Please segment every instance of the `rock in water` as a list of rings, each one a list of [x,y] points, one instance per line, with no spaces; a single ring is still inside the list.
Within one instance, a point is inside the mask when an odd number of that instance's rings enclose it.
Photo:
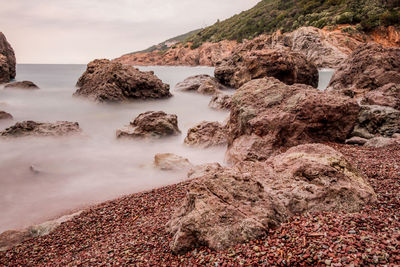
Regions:
[[[214,109],[221,110],[229,110],[231,107],[232,98],[230,95],[222,93],[218,93],[214,94],[210,102],[209,103],[209,107]]]
[[[190,169],[193,165],[190,163],[188,159],[171,153],[162,153],[164,154],[159,154],[155,155],[154,160],[154,164],[156,168],[163,170],[186,170]]]
[[[116,134],[118,138],[147,138],[145,137],[158,138],[177,135],[181,133],[178,127],[178,123],[177,116],[160,111],[158,112],[152,111],[148,111],[137,116],[130,124],[130,125],[118,130]]]
[[[61,121],[54,123],[44,123],[32,121],[25,121],[23,122],[19,122],[1,132],[0,131],[0,136],[5,137],[15,137],[38,136],[67,136],[81,133],[81,130],[77,122],[73,122]]]
[[[0,32],[0,83],[6,83],[15,78],[16,76],[16,61],[15,54],[13,49],[2,32]]]
[[[362,102],[373,104],[385,105],[390,106],[395,108],[399,108],[399,98],[400,94],[398,86],[400,83],[400,48],[383,48],[382,46],[374,44],[368,44],[356,50],[342,63],[340,67],[333,76],[327,89],[329,91],[335,91],[351,97],[360,98]]]
[[[319,76],[317,67],[306,59],[305,56],[299,53],[282,50],[260,50],[245,52],[240,51],[225,59],[216,66],[215,71],[215,77],[223,84],[229,87],[238,88],[250,80],[266,77],[274,77],[289,85],[300,83],[310,85],[314,87],[318,87]]]
[[[37,85],[30,81],[22,81],[20,82],[15,82],[9,83],[4,86],[4,88],[9,89],[14,89],[12,88],[21,89],[28,89],[30,90],[39,89],[39,87]]]
[[[307,212],[328,211],[335,211],[356,212],[366,205],[376,201],[376,196],[373,190],[360,173],[346,160],[342,154],[327,146],[319,144],[309,144],[292,148],[285,153],[272,158],[266,162],[244,162],[231,168],[216,167],[191,183],[184,202],[166,226],[173,236],[170,246],[175,253],[180,253],[204,244],[213,249],[225,249],[238,243],[253,240],[266,234],[268,230],[278,226],[292,216]]]
[[[222,125],[218,122],[203,122],[194,127],[189,129],[186,137],[184,143],[191,146],[196,146],[205,148],[213,146],[223,146],[227,144],[227,134],[226,127]]]
[[[212,95],[216,93],[218,93],[222,90],[227,88],[221,84],[214,78],[208,75],[195,75],[197,76],[192,76],[177,84],[175,87],[176,90],[185,91],[196,91],[202,94],[208,95]]]
[[[14,117],[10,114],[4,111],[0,111],[0,120],[12,120],[13,118]]]
[[[76,96],[84,96],[100,102],[117,102],[135,99],[154,99],[171,97],[172,96],[169,90],[169,85],[165,84],[155,76],[153,72],[143,72],[131,66],[121,64],[104,59],[99,60],[95,60],[89,63],[86,70],[77,82],[77,86],[79,89],[73,94]]]
[[[287,85],[274,78],[264,78],[251,81],[239,88],[233,96],[230,117],[227,126],[229,130],[227,159],[232,162],[244,160],[265,160],[272,155],[278,153],[283,148],[287,148],[301,144],[317,142],[344,142],[352,131],[358,119],[360,108],[355,100],[344,96],[323,92],[312,87],[302,84]]]

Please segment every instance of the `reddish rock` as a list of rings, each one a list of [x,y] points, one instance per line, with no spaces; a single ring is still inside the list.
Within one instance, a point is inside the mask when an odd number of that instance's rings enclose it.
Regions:
[[[156,154],[154,158],[154,163],[155,167],[161,170],[169,170],[167,171],[174,170],[178,170],[178,171],[190,169],[193,165],[190,163],[188,159],[171,153],[164,153],[160,154]]]
[[[361,101],[361,104],[372,105],[388,106],[398,110],[400,110],[400,84],[390,83],[385,85],[384,85],[374,90],[367,92],[364,96]]]
[[[137,116],[130,124],[130,125],[116,131],[117,138],[148,138],[146,137],[157,138],[178,135],[181,133],[178,127],[178,123],[177,116],[160,111],[158,112],[152,111],[148,111]]]
[[[227,94],[221,93],[215,93],[209,103],[209,107],[214,109],[221,110],[229,110],[231,107],[232,103],[232,96]]]
[[[202,122],[194,127],[189,129],[186,137],[184,143],[191,146],[196,146],[205,148],[213,146],[223,146],[227,144],[227,134],[226,127],[222,125],[218,122]]]
[[[197,76],[192,76],[179,83],[175,86],[175,89],[181,91],[196,91],[203,94],[210,95],[217,93],[226,88],[221,84],[214,78],[208,75],[195,75]]]
[[[9,89],[25,89],[32,90],[39,89],[39,87],[37,85],[30,81],[23,81],[19,82],[15,82],[9,83],[4,86],[4,88]]]
[[[399,136],[398,138],[378,137],[374,137],[374,138],[367,140],[367,141],[364,145],[367,147],[379,148],[400,144],[400,140]]]
[[[184,203],[168,223],[167,228],[174,236],[170,244],[172,250],[176,253],[184,252],[198,246],[205,245],[213,249],[225,249],[238,243],[250,241],[266,234],[268,230],[278,226],[292,216],[308,212],[329,211],[355,212],[367,205],[376,201],[376,196],[372,188],[361,174],[347,161],[343,155],[328,146],[317,144],[308,144],[289,149],[286,153],[271,158],[266,162],[243,162],[231,168],[216,167],[191,183]]]
[[[264,160],[281,149],[307,143],[331,141],[336,142],[344,142],[352,131],[357,121],[360,108],[356,101],[347,97],[320,91],[309,86],[301,84],[287,85],[274,78],[264,78],[249,82],[237,90],[233,97],[230,118],[228,123],[229,135],[229,149],[227,153],[227,159],[234,162],[247,159],[252,160]]]
[[[4,111],[0,111],[0,120],[9,120],[13,119],[13,116],[10,114]]]
[[[0,83],[6,83],[15,78],[16,76],[16,61],[15,54],[13,49],[2,32],[0,32]]]
[[[89,63],[85,72],[79,79],[76,86],[79,87],[74,94],[76,96],[83,96],[101,102],[117,102],[135,99],[154,99],[171,97],[169,90],[169,85],[165,84],[155,76],[153,72],[143,72],[131,66],[121,64],[104,59],[99,60],[95,60]]]
[[[68,136],[77,134],[82,133],[78,123],[76,122],[59,121],[55,123],[44,123],[32,121],[22,121],[24,122],[19,122],[1,132],[0,131],[0,136],[5,137],[15,137],[38,136]]]

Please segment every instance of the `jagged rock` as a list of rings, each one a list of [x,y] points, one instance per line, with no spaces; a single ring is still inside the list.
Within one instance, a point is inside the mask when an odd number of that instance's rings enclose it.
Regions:
[[[208,75],[195,75],[197,76],[192,76],[179,83],[175,86],[175,89],[181,91],[196,91],[202,94],[209,95],[211,95],[217,93],[226,88],[221,84],[214,78]]]
[[[231,108],[232,96],[227,94],[222,93],[218,93],[213,96],[209,103],[209,107],[214,109],[221,110],[228,110]]]
[[[359,115],[358,122],[355,127],[352,135],[370,139],[377,135],[389,137],[396,133],[400,133],[400,111],[389,107],[372,105],[368,106],[362,106]]]
[[[356,101],[347,97],[320,91],[310,86],[302,84],[287,85],[274,78],[266,78],[251,81],[239,88],[233,96],[230,117],[227,125],[229,130],[227,160],[233,162],[244,160],[265,160],[270,156],[277,153],[282,149],[306,143],[321,142],[344,142],[352,131],[357,121],[360,109]]]
[[[355,145],[361,145],[361,146],[368,142],[368,139],[363,138],[361,137],[355,136],[351,138],[346,140],[345,142],[346,144]]]
[[[374,90],[367,92],[361,100],[361,104],[369,105],[373,105],[388,106],[398,110],[400,110],[400,84],[389,83]]]
[[[189,129],[186,137],[184,143],[191,146],[196,146],[205,148],[213,146],[219,146],[227,144],[227,132],[225,126],[224,126],[218,122],[205,122],[205,121]]]
[[[13,118],[14,117],[10,114],[4,111],[0,111],[0,120],[12,120]]]
[[[19,82],[15,82],[9,83],[4,86],[4,88],[9,89],[15,89],[13,88],[22,89],[28,89],[30,90],[35,89],[39,89],[39,87],[37,85],[30,81],[23,81]]]
[[[78,123],[76,122],[59,121],[54,123],[44,123],[32,121],[22,121],[24,122],[19,122],[1,132],[0,131],[0,136],[5,137],[14,137],[37,136],[67,136],[82,133]]]
[[[204,176],[209,174],[213,172],[217,169],[222,169],[222,166],[218,163],[207,163],[205,164],[197,165],[193,167],[188,171],[187,175],[188,179],[196,179]]]
[[[380,137],[375,137],[371,139],[370,139],[366,142],[364,146],[369,147],[380,148],[397,144],[400,144],[400,138],[396,138]]]
[[[389,106],[393,105],[393,97],[398,97],[398,92],[388,93],[393,86],[388,84],[394,84],[395,87],[400,84],[400,48],[385,48],[376,44],[369,44],[362,46],[356,50],[342,63],[340,67],[333,76],[327,89],[329,91],[335,91],[348,96],[362,99],[367,95],[365,102],[370,102],[371,95],[367,94],[373,91],[376,94],[380,94],[390,99],[386,100],[382,97],[378,100],[380,105],[386,105],[386,101]]]
[[[250,241],[266,234],[269,229],[274,228],[292,216],[308,212],[331,211],[355,212],[366,205],[376,201],[376,196],[372,188],[365,179],[345,158],[342,154],[327,146],[319,144],[306,144],[289,149],[286,153],[271,158],[266,162],[243,162],[231,168],[215,167],[191,183],[184,202],[174,215],[167,225],[167,230],[174,235],[169,247],[176,253],[184,252],[201,245],[205,245],[213,249],[225,249],[238,243]]]
[[[104,59],[99,60],[95,60],[89,63],[85,72],[79,79],[77,83],[78,90],[73,95],[87,97],[100,102],[117,102],[135,99],[151,99],[172,97],[169,91],[169,85],[165,84],[155,76],[153,72],[143,72],[131,66],[121,64]]]
[[[154,164],[156,168],[163,170],[181,170],[190,169],[192,166],[188,159],[171,153],[164,153],[162,154],[156,154],[154,158]]]
[[[13,49],[2,32],[0,32],[0,83],[6,83],[15,78],[16,76],[16,61],[15,54]]]
[[[149,137],[154,138],[158,138],[170,136],[177,135],[181,133],[178,127],[178,123],[177,116],[160,111],[158,112],[152,111],[148,111],[137,116],[130,124],[130,125],[118,130],[116,134],[118,138],[145,138]]]
[[[297,83],[307,84],[316,87],[318,86],[319,76],[318,71],[315,65],[307,60],[302,54],[283,50],[258,50],[246,52],[240,51],[225,59],[216,66],[214,75],[221,83],[229,87],[238,88],[250,80],[266,77],[274,77],[289,85]]]

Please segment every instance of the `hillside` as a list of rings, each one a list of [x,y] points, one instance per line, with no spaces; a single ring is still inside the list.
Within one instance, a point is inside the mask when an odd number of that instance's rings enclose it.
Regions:
[[[400,25],[400,0],[263,0],[250,10],[245,11],[226,20],[219,22],[196,33],[185,40],[192,43],[192,48],[196,48],[205,42],[218,42],[222,40],[235,40],[240,42],[244,39],[251,39],[263,33],[270,33],[280,30],[283,32],[289,32],[303,26],[313,26],[318,28],[322,28],[326,26],[342,24],[348,24],[357,25],[358,30],[369,31],[379,26]]]

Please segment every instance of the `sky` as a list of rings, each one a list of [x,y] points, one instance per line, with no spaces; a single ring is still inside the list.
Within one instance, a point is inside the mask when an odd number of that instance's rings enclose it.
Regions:
[[[141,50],[175,36],[200,28],[211,25],[219,19],[222,20],[254,6],[260,0],[0,0],[0,30],[5,34],[15,51],[18,63],[32,63],[85,64],[96,58],[115,58],[130,52]]]

